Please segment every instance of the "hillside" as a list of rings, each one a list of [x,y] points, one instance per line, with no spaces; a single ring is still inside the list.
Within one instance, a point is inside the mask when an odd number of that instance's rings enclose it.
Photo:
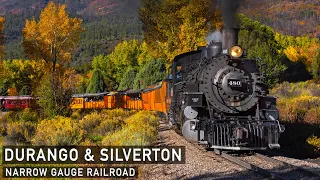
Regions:
[[[92,60],[93,56],[101,54],[107,54],[111,52],[113,48],[119,41],[124,39],[139,38],[142,36],[141,24],[139,20],[138,10],[140,4],[140,0],[58,0],[54,0],[54,2],[67,5],[67,10],[72,17],[78,17],[83,19],[83,25],[86,30],[82,35],[81,40],[77,49],[72,58],[71,65],[77,66],[81,70],[89,68],[90,67],[84,67]],[[0,0],[0,15],[5,16],[6,20],[5,27],[5,55],[4,59],[24,58],[23,48],[21,46],[22,39],[21,32],[25,24],[25,19],[38,18],[41,10],[48,4],[49,0],[26,0],[22,1],[18,0]]]
[[[57,3],[65,3],[68,11],[72,17],[79,17],[84,20],[83,25],[86,29],[86,32],[82,34],[81,40],[78,47],[72,57],[71,65],[82,71],[90,68],[88,64],[92,61],[93,57],[100,54],[106,54],[110,53],[116,44],[125,39],[142,38],[142,26],[139,17],[138,11],[140,4],[140,0],[53,0]],[[312,37],[320,37],[320,2],[309,0],[276,0],[272,1],[262,0],[241,0],[241,6],[240,11],[251,18],[271,27],[277,32],[287,35],[299,36],[308,35]],[[25,24],[25,19],[31,19],[34,15],[37,19],[41,10],[48,4],[49,0],[0,0],[0,15],[6,16],[5,33],[6,37],[5,42],[5,59],[24,58],[23,49],[21,45],[22,39],[21,32]]]
[[[310,0],[275,0],[271,1],[265,0],[242,0],[242,6],[240,12],[245,14],[251,18],[271,27],[277,32],[282,33],[286,35],[299,36],[307,35],[311,37],[316,37],[320,38],[320,1]]]
[[[73,14],[80,15],[84,17],[84,18],[102,16],[115,12],[136,12],[136,11],[140,4],[140,0],[120,0],[122,1],[116,0],[54,0],[55,3],[66,4],[67,6],[67,10]],[[33,12],[37,12],[42,9],[47,5],[50,0],[23,0],[25,1],[17,0],[0,0],[0,15],[16,14],[19,15],[26,13],[32,14]]]

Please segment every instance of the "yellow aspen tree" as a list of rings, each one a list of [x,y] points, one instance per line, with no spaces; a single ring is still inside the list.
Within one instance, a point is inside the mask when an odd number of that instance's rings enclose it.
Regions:
[[[76,46],[80,39],[80,35],[84,28],[82,28],[82,20],[78,18],[70,18],[66,10],[66,5],[56,5],[50,1],[46,8],[41,12],[40,19],[37,23],[34,18],[31,20],[26,20],[26,24],[23,30],[23,37],[24,35],[23,43],[24,49],[26,56],[32,59],[43,59],[48,63],[52,64],[52,72],[54,72],[58,62],[60,64],[68,62],[70,60],[72,51],[76,48]]]

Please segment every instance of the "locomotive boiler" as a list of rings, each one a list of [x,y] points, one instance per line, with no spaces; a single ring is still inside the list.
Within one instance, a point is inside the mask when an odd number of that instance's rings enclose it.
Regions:
[[[217,150],[264,150],[268,148],[280,148],[278,141],[280,133],[284,131],[284,127],[278,122],[279,115],[276,106],[276,98],[268,95],[268,89],[265,79],[265,75],[263,71],[263,64],[259,63],[257,59],[247,59],[243,50],[238,44],[238,29],[234,28],[226,28],[222,30],[222,42],[211,42],[205,47],[201,47],[196,51],[186,53],[176,56],[172,65],[172,75],[169,81],[169,89],[172,100],[168,114],[170,123],[177,125],[183,135],[188,141],[200,143]]]

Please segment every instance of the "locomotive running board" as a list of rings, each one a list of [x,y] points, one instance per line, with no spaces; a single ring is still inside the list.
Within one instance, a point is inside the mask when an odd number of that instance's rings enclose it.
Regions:
[[[265,150],[268,148],[264,147],[232,147],[220,146],[216,146],[214,145],[209,148],[215,149],[219,149],[232,150]]]

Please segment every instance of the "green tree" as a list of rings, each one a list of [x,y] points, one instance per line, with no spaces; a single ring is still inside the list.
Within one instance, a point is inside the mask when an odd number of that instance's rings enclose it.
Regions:
[[[37,92],[36,92],[39,97],[41,97],[37,102],[42,109],[43,112],[42,112],[45,117],[51,118],[57,115],[58,115],[58,106],[55,105],[55,101],[56,99],[50,94],[53,94],[54,90],[50,80],[50,75],[44,75],[42,79],[40,85],[37,90]]]
[[[51,74],[45,74],[42,78],[36,90],[36,95],[40,98],[37,102],[41,108],[43,115],[47,118],[51,118],[57,115],[61,115],[65,116],[69,115],[71,110],[69,107],[71,100],[72,94],[75,94],[77,89],[77,84],[79,80],[74,70],[70,69],[66,69],[60,66],[56,70],[55,84],[52,84],[51,78]],[[55,96],[51,96],[54,92]]]
[[[131,68],[129,68],[125,74],[124,74],[122,79],[119,85],[119,86],[118,90],[122,90],[133,89],[134,80],[136,76],[137,73],[135,69]]]
[[[118,83],[117,84],[116,77],[117,71],[114,64],[112,62],[109,57],[110,56],[100,55],[99,56],[95,56],[92,62],[92,68],[95,69],[100,70],[104,78],[105,86],[106,84],[106,89],[107,91],[111,91],[118,88],[117,87]]]
[[[275,35],[273,31],[270,27],[262,25],[258,21],[254,21],[248,18],[245,15],[241,14],[239,16],[241,23],[241,29],[239,35],[239,43],[243,48],[248,50],[248,58],[262,58],[258,62],[259,65],[265,64],[261,70],[266,73],[266,79],[269,86],[274,86],[279,80],[279,76],[286,70],[286,66],[282,62],[284,55],[280,53],[281,47],[275,39]]]
[[[99,69],[104,77],[105,84],[107,85],[106,89],[109,91],[116,89],[118,89],[121,83],[121,89],[128,87],[127,85],[127,80],[131,80],[123,77],[129,72],[137,72],[141,66],[142,66],[147,62],[153,57],[148,49],[147,44],[144,42],[140,43],[139,41],[134,39],[129,41],[124,41],[116,46],[114,51],[110,54],[106,56],[105,55],[101,55],[94,57],[92,64],[92,69]]]
[[[108,56],[110,60],[114,66],[116,73],[114,76],[117,82],[120,83],[121,80],[123,75],[127,70],[128,68],[132,68],[137,69],[139,66],[138,61],[138,57],[140,53],[140,47],[138,40],[131,40],[129,41],[124,41],[116,46],[113,52]]]
[[[135,89],[142,89],[161,81],[165,78],[166,73],[165,62],[163,59],[153,59],[149,61],[148,61],[139,71],[136,76],[133,87]]]
[[[315,79],[319,80],[320,78],[320,50],[317,55],[313,61],[312,62],[312,67],[311,65],[312,69],[312,73]]]
[[[92,76],[89,81],[89,84],[86,91],[88,93],[100,93],[104,92],[106,85],[105,87],[104,78],[102,72],[98,69],[94,69],[96,70],[93,70]]]
[[[25,60],[21,60],[15,59],[14,60],[10,60],[2,61],[2,66],[0,70],[0,87],[8,86],[9,87],[15,87],[17,92],[18,92],[23,95],[31,94],[32,90],[35,90],[36,88],[39,84],[40,80],[45,73],[46,65],[44,61]]]

